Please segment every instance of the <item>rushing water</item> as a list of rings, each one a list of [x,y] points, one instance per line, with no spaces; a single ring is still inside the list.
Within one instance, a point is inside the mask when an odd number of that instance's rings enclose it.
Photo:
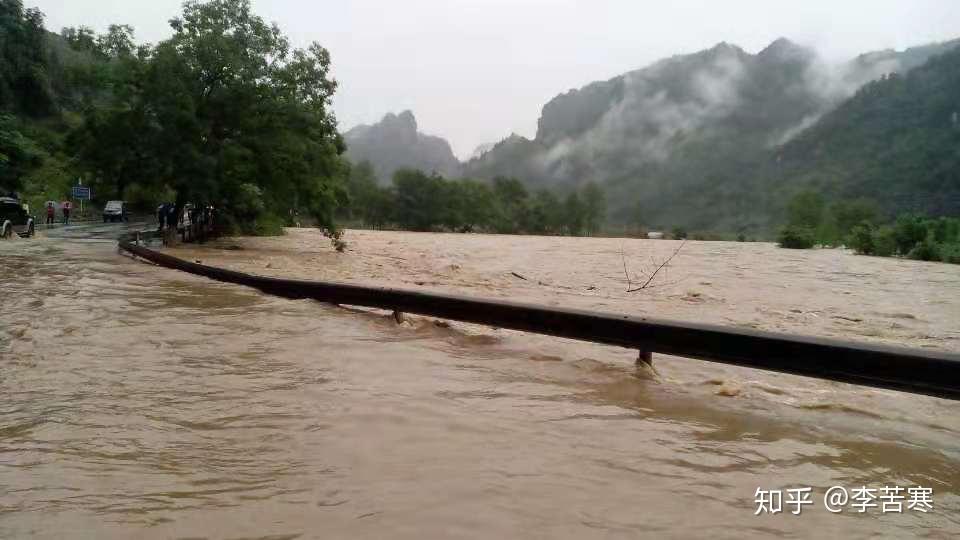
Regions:
[[[955,537],[960,531],[960,406],[953,402],[675,358],[657,357],[659,380],[636,373],[630,351],[513,332],[419,321],[398,325],[389,317],[305,301],[289,301],[143,264],[119,255],[111,238],[117,227],[78,228],[32,240],[0,244],[0,538],[87,538],[570,537],[759,537],[774,534],[837,537]],[[330,272],[395,272],[397,286],[439,281],[452,272],[507,296],[508,268],[528,278],[515,286],[515,296],[554,304],[572,298],[610,310],[656,309],[717,322],[835,334],[956,350],[957,306],[931,291],[956,292],[960,279],[955,269],[851,256],[839,266],[819,252],[785,254],[779,263],[757,264],[767,247],[718,244],[685,247],[669,279],[681,281],[626,305],[625,295],[613,292],[620,241],[578,239],[511,239],[477,271],[469,263],[494,242],[491,237],[392,235],[354,234],[357,252],[340,255],[312,252],[302,265],[327,257]],[[934,489],[932,513],[826,512],[822,494],[831,486],[926,486]],[[799,271],[778,296],[763,292],[762,282],[736,293],[723,285],[723,272],[774,281],[812,265],[825,270],[850,298],[811,298],[813,278]],[[755,515],[755,490],[812,486],[814,502],[802,514]],[[236,266],[264,264],[259,254],[203,251],[189,254]],[[913,305],[902,299],[866,301],[860,290],[898,290],[901,278],[913,283]],[[590,272],[570,261],[602,258],[614,266],[592,286]],[[386,244],[413,255],[416,262],[391,260]],[[296,274],[296,261],[280,262],[281,270]],[[793,296],[796,312],[782,308]],[[450,249],[464,255],[450,263]],[[777,278],[776,264],[789,268]]]

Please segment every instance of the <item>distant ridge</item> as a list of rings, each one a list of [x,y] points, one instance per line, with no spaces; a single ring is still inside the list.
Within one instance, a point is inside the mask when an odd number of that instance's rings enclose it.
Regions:
[[[459,176],[461,166],[448,143],[445,139],[420,133],[413,113],[408,110],[397,114],[389,113],[378,123],[371,125],[360,125],[346,132],[344,136],[347,146],[347,156],[352,162],[368,161],[372,164],[379,180],[383,183],[389,182],[394,172],[402,168],[412,168],[448,176]]]
[[[641,69],[560,94],[544,105],[534,139],[511,136],[464,164],[464,175],[483,179],[500,175],[517,177],[533,188],[546,187],[571,188],[592,180],[606,187],[612,221],[653,226],[681,226],[694,229],[738,230],[767,229],[777,221],[778,202],[787,190],[771,187],[770,180],[757,177],[776,156],[777,148],[799,136],[869,83],[891,73],[905,73],[960,44],[960,40],[915,47],[901,52],[885,51],[865,54],[840,65],[828,65],[812,50],[781,37],[754,55],[726,42],[700,52],[668,58]]]

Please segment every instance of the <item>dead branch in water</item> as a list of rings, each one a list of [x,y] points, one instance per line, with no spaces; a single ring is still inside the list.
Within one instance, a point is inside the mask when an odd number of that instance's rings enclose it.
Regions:
[[[511,272],[512,275],[522,280],[527,281],[529,279],[520,274],[516,272]]]
[[[627,280],[627,293],[631,293],[636,292],[650,288],[652,288],[652,283],[659,273],[667,267],[672,260],[673,260],[686,244],[686,240],[683,240],[676,250],[667,259],[660,263],[641,286],[632,289],[632,282],[626,265],[626,261],[621,248],[621,255],[623,262],[624,270]]]
[[[627,287],[628,293],[632,285],[631,278],[630,278],[624,254],[622,245],[621,244],[620,251],[621,258],[622,260],[624,273],[627,280]]]

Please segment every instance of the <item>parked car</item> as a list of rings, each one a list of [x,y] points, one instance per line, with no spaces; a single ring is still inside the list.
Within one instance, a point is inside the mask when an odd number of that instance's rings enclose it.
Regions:
[[[34,235],[35,231],[35,218],[28,213],[19,200],[8,197],[0,197],[0,237],[5,238],[9,238],[15,233],[22,237],[29,237]]]
[[[108,201],[105,206],[102,214],[103,218],[103,222],[128,221],[129,218],[126,203],[122,201],[113,200],[115,201]]]

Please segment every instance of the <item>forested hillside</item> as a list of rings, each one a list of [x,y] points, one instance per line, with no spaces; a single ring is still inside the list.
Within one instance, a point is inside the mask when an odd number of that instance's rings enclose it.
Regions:
[[[865,86],[855,95],[798,137],[784,146],[777,157],[779,173],[771,172],[768,179],[780,188],[792,190],[813,189],[832,199],[865,197],[877,201],[887,213],[916,212],[933,216],[960,215],[960,48],[956,48],[905,74],[892,74]]]
[[[72,50],[64,39],[44,30],[42,13],[35,9],[25,9],[19,0],[0,0],[0,189],[7,191],[29,190],[32,194],[45,195],[49,186],[50,196],[63,196],[68,180],[64,167],[67,159],[63,154],[64,135],[75,118],[70,112],[79,110],[92,95],[98,79],[109,67],[105,59],[93,57],[85,52]],[[96,41],[88,35],[94,46]]]
[[[647,68],[557,96],[544,107],[535,139],[513,136],[465,166],[468,175],[483,178],[509,174],[525,180],[531,186],[574,186],[591,180],[600,183],[608,194],[613,221],[626,224],[763,234],[775,229],[791,189],[780,184],[786,175],[775,165],[780,146],[815,124],[865,84],[889,73],[904,73],[958,44],[954,42],[913,48],[903,52],[885,51],[865,54],[842,66],[828,66],[811,51],[781,38],[755,56],[727,43],[702,52],[663,60]],[[931,197],[930,185],[922,183],[923,197]]]

